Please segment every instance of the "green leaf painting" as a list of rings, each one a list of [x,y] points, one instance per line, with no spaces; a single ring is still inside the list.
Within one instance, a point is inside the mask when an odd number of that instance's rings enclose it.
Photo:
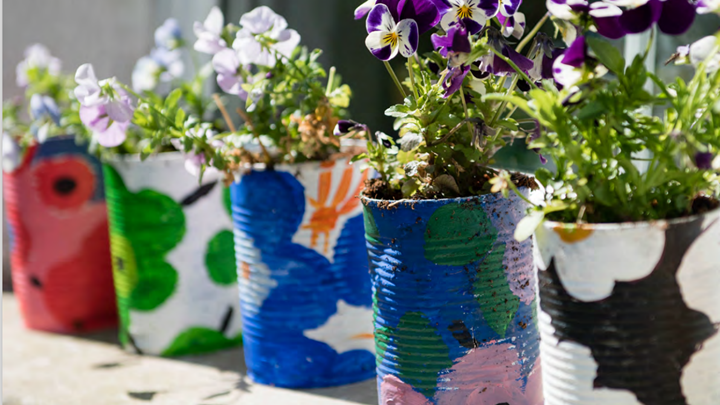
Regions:
[[[409,384],[428,398],[433,398],[437,387],[437,382],[440,372],[453,366],[449,348],[442,339],[435,327],[422,312],[407,312],[400,319],[396,328],[377,328],[375,333],[378,344],[378,356],[387,356],[397,363],[398,377]]]
[[[428,223],[425,234],[425,258],[438,265],[455,266],[464,266],[479,260],[491,249],[497,237],[497,231],[480,205],[461,204],[453,203],[441,207],[433,214]]]
[[[114,275],[122,329],[121,338],[123,342],[127,342],[127,337],[122,335],[127,332],[129,325],[129,310],[151,311],[163,304],[174,292],[178,277],[177,271],[165,260],[165,256],[183,239],[185,232],[185,217],[181,206],[170,197],[152,190],[143,190],[135,194],[128,190],[120,174],[111,166],[105,164],[104,169],[109,216]]]
[[[237,270],[236,259],[234,255],[234,236],[232,232],[228,230],[223,230],[216,235],[209,241],[207,251],[205,258],[205,262],[210,278],[216,283],[225,286],[230,286],[237,282]]]
[[[195,327],[187,330],[178,335],[167,349],[162,352],[162,356],[179,356],[193,354],[206,353],[238,346],[242,343],[242,335],[240,334],[230,339],[226,337],[219,331],[200,327]]]
[[[363,211],[364,227],[367,239],[372,242],[378,243],[379,233],[375,220],[373,216],[372,211],[363,205]]]
[[[503,338],[519,307],[520,300],[511,290],[508,282],[503,263],[505,251],[505,245],[499,245],[479,264],[477,269],[476,280],[473,284],[473,293],[483,313],[484,318],[491,328]]]

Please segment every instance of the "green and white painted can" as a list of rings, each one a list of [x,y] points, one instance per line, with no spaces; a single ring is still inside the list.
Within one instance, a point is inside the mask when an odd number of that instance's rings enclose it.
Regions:
[[[120,319],[120,341],[125,348],[140,354],[175,356],[208,352],[240,345],[242,341],[235,257],[228,191],[217,178],[204,177],[202,184],[185,169],[185,159],[181,153],[164,153],[142,161],[137,157],[117,158],[104,164],[113,269]]]

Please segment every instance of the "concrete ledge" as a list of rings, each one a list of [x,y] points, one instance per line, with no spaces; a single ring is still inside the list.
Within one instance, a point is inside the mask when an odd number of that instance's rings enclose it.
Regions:
[[[275,405],[324,405],[377,404],[376,381],[372,380],[343,387],[311,390],[289,390],[254,384],[245,376],[245,366],[241,348],[203,356],[194,356],[172,359],[136,356],[124,352],[118,347],[115,330],[83,336],[57,335],[27,330],[22,324],[13,294],[5,293],[2,300],[3,312],[2,330],[3,338],[3,405],[114,405],[118,404],[181,405]]]

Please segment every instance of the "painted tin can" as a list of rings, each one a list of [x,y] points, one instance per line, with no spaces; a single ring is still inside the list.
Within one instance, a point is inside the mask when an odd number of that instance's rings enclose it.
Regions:
[[[368,275],[361,204],[357,197],[362,189],[368,172],[344,159],[331,162],[276,166],[273,171],[253,170],[242,174],[231,190],[244,336],[245,357],[249,376],[258,383],[291,388],[310,388],[342,385],[374,377],[374,363],[370,282]]]
[[[181,153],[163,153],[141,162],[137,156],[113,160],[104,166],[110,225],[110,236],[114,275],[120,318],[120,341],[127,349],[142,354],[173,356],[208,352],[240,345],[242,340],[233,245],[232,224],[229,212],[229,191],[215,178],[205,177],[202,184],[185,169],[185,159]]]
[[[45,142],[28,149],[17,167],[4,172],[4,195],[11,242],[11,266],[13,286],[27,328],[60,333],[77,333],[115,326],[117,321],[108,238],[107,216],[101,166],[98,160],[87,154],[86,149],[77,145],[71,136],[52,137]]]
[[[535,262],[538,269],[541,345],[546,400],[548,405],[629,405],[672,404],[703,405],[720,404],[720,302],[717,298],[717,288],[720,284],[720,210],[703,215],[670,221],[624,224],[570,225],[548,222],[536,232]]]
[[[539,342],[535,310],[535,282],[532,264],[532,246],[530,240],[520,244],[512,238],[516,224],[523,217],[526,205],[520,198],[504,199],[499,194],[479,197],[444,200],[427,200],[404,202],[390,206],[388,201],[364,199],[366,238],[372,276],[379,399],[381,405],[401,404],[412,405],[461,405],[488,404],[539,405],[543,403],[539,359]]]

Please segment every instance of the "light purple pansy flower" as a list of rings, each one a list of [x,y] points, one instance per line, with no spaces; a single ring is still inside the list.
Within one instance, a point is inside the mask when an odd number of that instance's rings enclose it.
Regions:
[[[207,161],[204,154],[192,151],[188,153],[185,153],[182,141],[176,138],[171,140],[171,144],[179,151],[184,153],[185,157],[185,168],[187,172],[196,177],[199,177],[203,165],[207,166],[203,174],[205,176],[212,176],[217,174],[218,170],[214,167],[206,165]],[[211,140],[217,134],[206,124],[204,124],[198,128],[192,128],[186,132],[186,136],[193,138],[205,138],[214,149],[219,149],[225,146],[224,142],[220,140]]]
[[[157,28],[154,34],[155,43],[157,47],[173,50],[179,48],[182,43],[182,32],[179,24],[177,20],[173,18],[168,18],[161,26]]]
[[[233,47],[237,52],[242,64],[254,64],[271,68],[275,66],[278,58],[289,58],[302,39],[295,30],[288,29],[287,21],[267,6],[261,6],[242,16],[240,22],[242,28],[237,34]],[[264,37],[270,40],[270,44],[264,42]]]
[[[241,87],[245,82],[241,73],[241,62],[236,52],[231,49],[226,49],[213,56],[212,63],[214,69],[217,73],[217,83],[224,92],[237,96],[246,101],[249,94]]]
[[[415,54],[418,48],[419,42],[419,31],[418,24],[413,19],[405,19],[396,24],[395,20],[388,6],[384,4],[377,4],[370,12],[367,19],[366,24],[368,35],[365,42],[367,47],[375,57],[381,60],[386,61],[393,59],[398,53],[407,58]]]
[[[92,64],[84,64],[77,69],[75,79],[78,84],[74,92],[81,105],[80,114],[81,121],[90,129],[100,145],[107,147],[113,147],[122,144],[126,137],[126,132],[134,113],[130,97],[112,79],[97,81]]]
[[[410,19],[416,22],[418,29],[420,35],[435,27],[440,21],[441,16],[435,3],[436,0],[377,0],[377,5],[384,4],[388,7],[394,21],[398,22],[406,19]]]
[[[712,74],[720,70],[720,49],[717,37],[713,36],[706,36],[688,46],[679,47],[677,51],[679,60],[685,63],[689,63],[696,67],[699,67],[701,63],[705,62],[705,72],[708,74]]]
[[[512,17],[506,17],[502,14],[498,14],[497,17],[499,21],[504,27],[502,32],[505,37],[509,37],[511,36],[517,39],[521,39],[524,34],[526,26],[526,19],[524,14],[520,12],[516,12]]]
[[[48,49],[43,45],[39,44],[35,44],[28,47],[24,52],[25,59],[18,64],[16,68],[16,84],[20,87],[25,87],[29,84],[27,71],[34,68],[41,69],[46,69],[48,74],[52,76],[58,76],[61,71],[61,61],[57,58],[52,56]]]
[[[33,120],[41,120],[45,117],[50,118],[56,125],[60,125],[60,111],[54,99],[48,96],[39,94],[33,94],[30,100],[30,110]]]
[[[159,82],[168,82],[181,77],[184,71],[184,64],[180,50],[170,50],[163,48],[156,48],[152,50],[150,55],[140,58],[136,64],[132,74],[132,80],[133,88],[136,92],[149,91],[155,90]]]
[[[197,40],[194,45],[194,49],[199,52],[214,55],[220,51],[227,48],[227,44],[221,37],[224,26],[224,16],[218,7],[213,7],[210,12],[204,23],[194,22],[194,30]]]
[[[531,60],[515,51],[515,50],[495,27],[488,30],[488,44],[504,56],[514,62],[520,70],[526,72],[533,68],[534,64]],[[513,67],[502,59],[496,56],[495,53],[490,53],[480,58],[480,70],[496,75],[510,75],[516,73]]]

